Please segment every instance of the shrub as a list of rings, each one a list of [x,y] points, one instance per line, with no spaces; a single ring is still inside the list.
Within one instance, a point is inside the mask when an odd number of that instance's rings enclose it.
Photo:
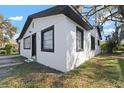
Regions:
[[[5,50],[5,48],[0,48],[0,50]]]
[[[109,53],[113,53],[113,49],[115,48],[117,44],[114,44],[116,43],[111,40],[109,40],[110,41],[107,41],[108,45],[108,49],[107,52]]]
[[[6,50],[0,50],[0,54],[6,55],[4,54],[6,54]]]
[[[116,50],[116,44],[111,40],[107,41],[105,43],[101,44],[101,48],[103,52],[112,53],[115,48]]]
[[[101,45],[102,52],[107,52],[108,48],[108,42],[106,42],[102,44]]]
[[[7,54],[11,54],[12,48],[13,47],[12,44],[6,44],[5,49]]]
[[[12,52],[18,52],[18,45],[17,44],[13,44]]]
[[[124,45],[120,44],[117,46],[117,50],[122,51],[124,51]]]

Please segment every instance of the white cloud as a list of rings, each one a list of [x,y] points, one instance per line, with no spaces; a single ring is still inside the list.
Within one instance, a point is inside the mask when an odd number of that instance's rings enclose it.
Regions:
[[[108,25],[107,26],[112,24],[112,22],[111,21],[107,21],[107,23],[106,21],[104,25]]]
[[[116,29],[110,28],[108,29],[104,29],[104,35],[109,35]]]
[[[109,28],[113,26],[115,24],[111,21],[106,21],[108,22],[105,22],[104,26],[103,24],[104,28],[108,27]]]
[[[8,19],[16,21],[22,21],[23,17],[24,16],[11,16],[13,17],[9,17]]]

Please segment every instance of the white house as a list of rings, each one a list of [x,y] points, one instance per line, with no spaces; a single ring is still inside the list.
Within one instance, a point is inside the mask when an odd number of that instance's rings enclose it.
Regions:
[[[24,56],[28,58],[34,58],[37,62],[45,65],[60,71],[65,72],[69,71],[73,69],[81,64],[87,60],[100,53],[100,48],[99,44],[101,37],[101,35],[99,27],[93,27],[85,20],[83,18],[79,13],[73,6],[61,5],[60,6],[56,6],[46,10],[33,14],[28,17],[23,29],[18,39],[18,41],[20,45],[20,55]]]

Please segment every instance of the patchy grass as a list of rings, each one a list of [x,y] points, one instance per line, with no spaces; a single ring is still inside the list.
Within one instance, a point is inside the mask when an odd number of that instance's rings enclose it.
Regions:
[[[120,52],[119,53],[109,54],[105,54],[99,55],[89,60],[83,64],[71,71],[65,74],[49,68],[44,66],[37,63],[26,63],[16,66],[11,67],[11,72],[12,74],[10,76],[4,77],[0,79],[0,87],[106,87],[104,88],[113,87],[124,87],[124,54]]]
[[[10,75],[6,77],[1,78],[0,81],[0,87],[50,87],[53,82],[54,79],[55,81],[56,77],[57,77],[61,74],[63,73],[52,69],[40,64],[33,62],[31,63],[26,63],[19,65],[10,67],[9,70],[10,68],[11,75]],[[2,67],[1,69],[3,69]]]
[[[61,87],[124,87],[124,60],[123,56],[120,56],[123,54],[112,54],[114,55],[107,54],[103,54],[105,55],[101,55],[97,56],[86,62],[77,68],[69,72],[65,75],[64,74],[62,78],[61,76],[61,81],[60,78],[56,85],[61,85]]]

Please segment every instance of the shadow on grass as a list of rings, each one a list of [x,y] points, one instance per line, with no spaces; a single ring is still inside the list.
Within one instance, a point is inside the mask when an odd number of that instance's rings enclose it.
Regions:
[[[120,65],[121,74],[121,78],[124,79],[124,59],[119,59],[118,61],[119,67]]]
[[[62,72],[55,70],[46,66],[42,65],[38,63],[33,62],[31,63],[24,63],[20,65],[10,67],[9,69],[11,69],[10,74],[11,72],[11,75],[6,77],[0,78],[0,87],[5,87],[3,86],[8,87],[50,87],[50,86],[55,79],[60,75],[62,74]]]
[[[121,82],[120,79],[121,75],[124,79],[124,59],[117,58],[120,57],[120,55],[116,56],[118,57],[116,58],[112,57],[112,56],[117,54],[111,54],[113,55],[108,54],[109,55],[100,55],[91,59],[75,69],[71,71],[65,75],[59,78],[59,80],[54,82],[53,85],[53,86],[58,87],[62,87],[67,86],[62,82],[66,82],[66,83],[71,81],[71,80],[73,81],[73,78],[75,80],[76,84],[82,83],[83,85],[83,82],[87,82],[87,83],[93,80],[94,83],[99,85],[102,86],[101,83],[102,81],[102,83],[106,82],[107,84],[111,84],[107,86],[109,86],[114,85],[112,86],[119,87],[123,87],[120,82]],[[86,81],[83,81],[78,82],[81,77],[84,80],[86,79]],[[77,86],[79,85],[74,85]],[[73,84],[73,82],[71,83]],[[90,86],[92,86],[91,84]],[[97,86],[96,84],[95,86]]]
[[[62,74],[62,72],[56,70],[43,65],[35,62],[30,63],[26,63],[26,62],[22,64],[17,66],[14,66],[12,71],[13,75],[15,72],[15,74],[20,73],[18,74],[23,75],[27,73],[27,74],[34,73],[49,73]]]
[[[116,66],[114,66],[110,65],[112,66],[105,65],[107,66],[103,66],[99,64],[94,64],[95,69],[96,68],[93,72],[95,73],[94,79],[97,81],[100,80],[105,79],[109,81],[114,80],[118,80],[120,76],[120,75],[117,70]]]

